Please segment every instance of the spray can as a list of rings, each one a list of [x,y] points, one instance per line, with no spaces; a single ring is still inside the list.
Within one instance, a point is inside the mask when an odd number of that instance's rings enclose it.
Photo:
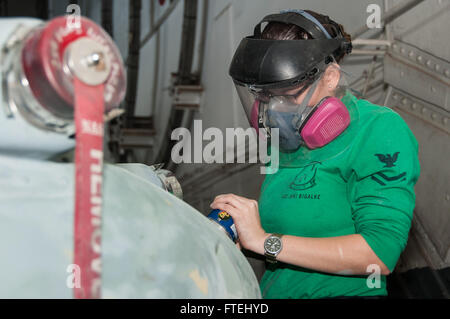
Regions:
[[[232,217],[226,212],[222,210],[217,209],[213,209],[207,217],[213,221],[222,231],[224,231],[231,240],[236,243],[238,239],[238,235]]]

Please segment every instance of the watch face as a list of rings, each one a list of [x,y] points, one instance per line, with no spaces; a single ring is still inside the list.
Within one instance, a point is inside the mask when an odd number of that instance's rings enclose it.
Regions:
[[[281,249],[281,239],[277,237],[269,237],[265,242],[264,246],[266,251],[270,253],[274,254],[280,251]]]

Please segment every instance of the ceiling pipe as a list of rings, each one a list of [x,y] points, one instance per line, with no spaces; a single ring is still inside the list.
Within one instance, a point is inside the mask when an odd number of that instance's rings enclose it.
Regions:
[[[177,79],[175,85],[187,85],[192,84],[193,78],[192,69],[196,31],[197,14],[198,0],[185,0],[182,35],[179,64]],[[164,134],[163,141],[156,159],[156,163],[164,163],[166,168],[174,171],[175,166],[171,159],[171,150],[175,143],[171,138],[172,131],[184,124],[192,122],[193,116],[192,111],[176,110],[172,108],[167,128]]]
[[[113,39],[113,5],[112,0],[102,0],[101,22],[102,27]]]
[[[129,38],[128,57],[126,61],[127,71],[127,89],[125,101],[126,119],[125,126],[129,125],[130,118],[134,117],[138,82],[140,46],[141,22],[141,11],[142,5],[141,0],[131,0],[129,4]]]
[[[157,33],[159,29],[171,14],[177,6],[180,1],[181,0],[176,0],[171,3],[169,7],[165,12],[158,20],[154,25],[154,26],[141,42],[140,44],[140,48],[141,48]]]

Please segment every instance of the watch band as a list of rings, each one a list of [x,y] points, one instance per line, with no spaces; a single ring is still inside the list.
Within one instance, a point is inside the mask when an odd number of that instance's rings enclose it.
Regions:
[[[264,246],[264,249],[265,253],[264,253],[267,262],[273,264],[277,263],[277,255],[281,252],[282,246],[281,249],[276,254],[268,252]],[[267,237],[264,243],[264,245],[269,238],[274,237],[274,236],[279,238],[281,242],[282,234],[274,233],[273,233]]]

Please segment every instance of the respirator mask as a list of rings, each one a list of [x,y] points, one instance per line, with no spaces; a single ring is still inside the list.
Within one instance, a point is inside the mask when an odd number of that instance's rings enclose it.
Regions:
[[[346,107],[339,98],[327,96],[314,105],[311,104],[311,99],[322,76],[317,69],[316,74],[312,75],[310,80],[296,87],[290,87],[282,89],[261,90],[251,87],[236,85],[237,91],[251,126],[258,131],[263,130],[270,136],[271,128],[279,128],[279,146],[282,151],[289,152],[297,150],[302,144],[311,149],[319,148],[331,142],[347,128],[350,122],[350,115]],[[299,96],[305,95],[303,99],[299,101]]]

